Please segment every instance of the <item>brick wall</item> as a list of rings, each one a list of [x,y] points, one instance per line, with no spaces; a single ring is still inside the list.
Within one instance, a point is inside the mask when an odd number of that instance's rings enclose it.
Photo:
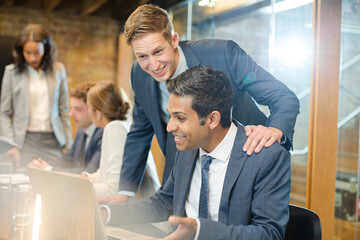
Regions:
[[[86,81],[116,81],[117,73],[117,46],[118,36],[120,32],[120,23],[114,20],[95,17],[83,17],[71,15],[44,13],[36,10],[20,9],[11,9],[0,7],[0,36],[16,36],[23,27],[30,23],[35,23],[43,25],[51,32],[57,51],[57,60],[64,63],[68,76],[69,87],[72,87],[79,83]]]

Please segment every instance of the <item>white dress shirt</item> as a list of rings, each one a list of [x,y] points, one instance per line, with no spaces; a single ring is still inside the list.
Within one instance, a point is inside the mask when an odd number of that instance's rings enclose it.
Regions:
[[[169,95],[170,95],[167,89],[166,82],[167,81],[164,81],[159,83],[159,102],[161,113],[161,118],[165,124],[166,123],[167,123],[170,117],[170,116],[166,109],[168,104],[169,99]],[[173,79],[188,69],[188,68],[185,56],[180,46],[177,47],[179,54],[179,62],[174,74],[168,79]]]
[[[92,137],[96,129],[96,125],[95,124],[91,124],[88,128],[84,130],[84,131],[86,135],[87,136],[86,141],[84,152],[86,152]]]
[[[237,132],[237,128],[235,124],[231,123],[229,130],[221,142],[212,152],[208,153],[199,147],[199,155],[197,159],[193,175],[187,200],[185,204],[185,210],[187,217],[193,218],[198,218],[199,203],[201,183],[201,162],[200,157],[205,154],[211,156],[213,158],[210,164],[209,173],[209,195],[208,200],[209,204],[208,208],[210,219],[214,221],[218,221],[218,215],[219,209],[223,186],[227,168]],[[195,238],[196,240],[200,229],[200,221],[196,219],[198,224],[197,232]]]
[[[28,131],[37,132],[52,132],[52,129],[50,119],[50,114],[49,95],[47,81],[46,76],[42,70],[37,71],[33,68],[27,65],[27,69],[29,76],[29,81],[30,103],[30,114],[29,123],[27,129]]]

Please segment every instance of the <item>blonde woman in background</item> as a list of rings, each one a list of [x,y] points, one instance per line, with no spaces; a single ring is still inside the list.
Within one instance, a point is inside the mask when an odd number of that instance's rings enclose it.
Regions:
[[[83,175],[87,176],[94,184],[96,195],[115,195],[117,192],[122,161],[122,156],[127,134],[127,130],[122,122],[126,120],[126,116],[129,109],[129,104],[122,99],[119,89],[114,83],[106,82],[99,82],[88,91],[87,100],[88,110],[93,123],[98,127],[104,129],[103,134],[99,169],[94,174],[83,173]]]
[[[67,79],[66,71],[62,63],[54,61],[54,48],[51,36],[45,28],[37,24],[28,24],[20,33],[15,41],[12,52],[14,59],[14,64],[6,66],[2,82],[0,117],[0,126],[2,135],[17,143],[17,147],[10,150],[5,154],[5,159],[14,161],[22,166],[26,166],[32,159],[40,157],[47,161],[51,164],[62,155],[62,150],[70,149],[72,142],[71,127],[69,119],[69,101]]]
[[[130,107],[128,102],[123,100],[128,98],[121,94],[119,89],[114,83],[106,82],[99,82],[88,91],[87,98],[88,111],[93,122],[97,127],[104,129],[103,134],[101,151],[100,166],[98,170],[94,174],[84,173],[82,174],[90,179],[94,184],[95,191],[97,196],[112,196],[116,195],[118,189],[124,148],[127,135],[131,122],[127,120],[128,112]],[[144,178],[144,186],[142,190],[143,195],[150,195],[154,193],[160,185],[156,171],[154,172],[155,164],[151,154],[148,160],[147,172]]]

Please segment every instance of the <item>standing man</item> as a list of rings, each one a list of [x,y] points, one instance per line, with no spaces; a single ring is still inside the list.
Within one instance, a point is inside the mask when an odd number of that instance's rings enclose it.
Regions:
[[[99,167],[103,130],[102,128],[97,128],[92,122],[88,111],[88,107],[86,103],[88,90],[96,84],[92,83],[85,83],[78,86],[70,92],[70,112],[69,114],[78,128],[74,143],[71,149],[59,159],[55,162],[54,166],[49,166],[43,159],[38,159],[31,162],[31,166],[44,168],[58,170],[64,170],[78,173],[85,172],[91,173],[96,172]]]
[[[248,138],[242,147],[243,151],[249,155],[260,152],[263,147],[269,147],[277,141],[288,150],[292,147],[293,130],[299,110],[299,101],[295,94],[282,83],[261,67],[242,49],[235,42],[228,40],[179,41],[178,35],[174,30],[169,16],[166,11],[153,5],[145,4],[137,8],[130,16],[126,22],[124,28],[125,38],[132,48],[137,59],[131,70],[131,81],[134,94],[133,124],[127,138],[124,153],[119,191],[119,195],[110,201],[115,202],[127,201],[128,197],[123,195],[133,196],[138,190],[144,171],[148,152],[155,134],[166,160],[163,179],[164,184],[173,166],[176,149],[173,138],[166,133],[166,125],[170,115],[166,112],[169,96],[166,87],[166,81],[170,82],[177,76],[189,68],[200,65],[209,65],[224,73],[230,78],[234,92],[233,117],[245,126],[245,131]],[[269,107],[271,115],[267,118],[259,109],[253,99],[258,103]]]
[[[170,115],[170,119],[167,125],[167,131],[172,133],[176,144],[176,148],[181,152],[176,153],[175,165],[168,179],[162,188],[153,196],[138,202],[122,204],[112,204],[105,206],[102,210],[104,218],[111,225],[146,223],[169,220],[170,223],[179,227],[167,238],[175,239],[284,239],[286,225],[289,218],[288,204],[291,184],[289,179],[291,175],[289,153],[277,142],[257,154],[248,155],[241,149],[247,139],[244,129],[237,121],[231,121],[231,110],[233,103],[233,92],[230,81],[225,74],[207,66],[196,66],[186,71],[168,83],[167,87],[170,93],[169,102],[167,109]]]

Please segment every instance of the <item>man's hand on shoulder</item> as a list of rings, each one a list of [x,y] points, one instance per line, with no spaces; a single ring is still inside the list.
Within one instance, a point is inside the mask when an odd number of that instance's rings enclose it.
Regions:
[[[258,153],[261,151],[264,146],[269,148],[272,144],[276,142],[276,141],[280,143],[283,133],[282,131],[276,128],[272,127],[267,127],[260,125],[256,126],[252,125],[249,125],[244,127],[246,135],[248,138],[243,147],[243,151],[248,153],[246,154],[250,156],[253,152]]]
[[[197,228],[197,223],[195,219],[191,218],[175,216],[174,215],[169,217],[169,222],[173,225],[178,226],[176,230],[168,236],[162,239],[167,240],[193,240],[196,234]],[[154,240],[159,238],[147,238],[147,240]]]
[[[119,195],[113,196],[101,196],[97,197],[97,200],[98,202],[103,204],[108,203],[123,203],[128,201],[129,199],[129,197],[125,195],[117,194]]]

